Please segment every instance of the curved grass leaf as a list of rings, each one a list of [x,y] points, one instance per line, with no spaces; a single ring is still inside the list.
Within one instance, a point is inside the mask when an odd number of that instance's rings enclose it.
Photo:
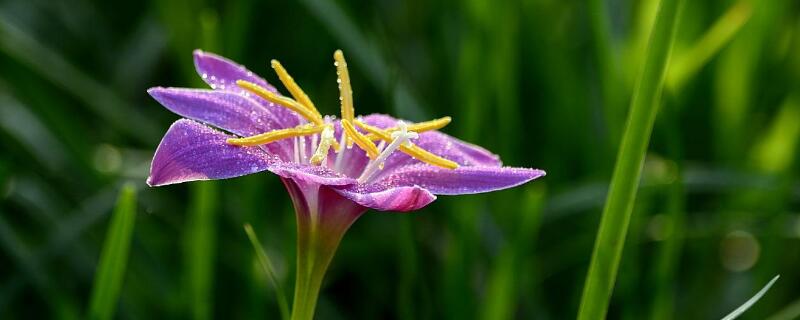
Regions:
[[[116,308],[125,273],[135,220],[136,210],[136,191],[134,186],[126,183],[121,190],[104,243],[93,286],[88,314],[90,319],[111,319]]]
[[[779,279],[780,275],[777,275],[770,281],[758,292],[752,297],[743,304],[729,314],[722,318],[722,320],[731,320],[735,319],[755,304],[771,287],[775,282]]]
[[[271,263],[266,253],[260,243],[251,225],[248,223],[243,226],[250,241],[253,246],[259,262],[268,278],[274,287],[279,308],[280,307],[281,319],[288,320],[290,315],[287,300],[284,292],[278,281]]]
[[[659,105],[664,82],[665,72],[674,38],[681,0],[663,0],[659,5],[656,18],[645,55],[643,68],[634,91],[626,127],[618,156],[595,244],[577,319],[585,320],[605,318],[617,273],[639,183],[644,159]]]

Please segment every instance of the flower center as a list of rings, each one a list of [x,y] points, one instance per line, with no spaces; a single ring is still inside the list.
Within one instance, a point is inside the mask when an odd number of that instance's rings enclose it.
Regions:
[[[335,136],[333,125],[326,121],[310,99],[278,61],[272,59],[271,66],[294,99],[276,94],[256,84],[242,80],[235,82],[238,86],[266,100],[287,108],[301,116],[307,123],[291,128],[279,129],[248,137],[227,139],[228,144],[243,146],[254,146],[294,137],[294,155],[295,161],[303,163],[309,162],[314,165],[325,165],[331,146],[337,154],[333,170],[340,172],[344,151],[340,146],[344,144],[349,149],[355,144],[366,153],[370,160],[358,179],[359,183],[367,183],[383,165],[390,155],[397,150],[407,154],[418,160],[432,165],[450,169],[456,169],[459,164],[431,153],[413,144],[411,140],[418,138],[418,132],[440,129],[450,123],[451,118],[447,117],[419,123],[409,124],[399,120],[397,127],[382,129],[368,125],[355,118],[350,80],[347,64],[340,49],[334,55],[340,94],[342,132],[338,140]],[[306,136],[312,136],[312,146],[317,145],[313,154],[308,160],[306,154]],[[380,147],[376,146],[374,141],[380,141]],[[359,128],[367,132],[366,135],[360,132]]]

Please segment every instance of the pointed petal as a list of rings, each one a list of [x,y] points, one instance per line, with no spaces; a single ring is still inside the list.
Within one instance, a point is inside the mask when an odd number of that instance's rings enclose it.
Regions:
[[[237,93],[204,89],[170,88],[155,87],[148,90],[150,95],[169,110],[181,116],[217,127],[240,136],[249,136],[283,128],[275,116],[264,107],[252,99]],[[291,144],[287,141],[280,141],[263,146],[270,152],[285,157],[290,155]]]
[[[434,194],[445,195],[474,194],[505,189],[517,186],[545,175],[544,171],[536,169],[504,167],[466,166],[460,167],[454,170],[439,168],[422,164],[400,168],[368,184],[365,190],[380,189],[407,186],[418,186],[426,189]]]
[[[194,58],[194,62],[197,72],[206,83],[214,89],[221,90],[241,90],[236,84],[236,80],[245,80],[249,82],[257,84],[271,91],[275,92],[275,88],[268,83],[263,79],[243,66],[236,63],[228,59],[215,54],[202,51],[198,49],[193,52]]]
[[[205,82],[215,90],[227,91],[240,93],[251,97],[272,112],[281,123],[283,128],[297,126],[300,122],[300,117],[292,111],[253,95],[235,84],[237,80],[243,80],[254,83],[273,92],[277,92],[277,90],[265,80],[243,66],[221,56],[199,50],[194,50],[194,61],[197,72]]]
[[[368,192],[356,186],[352,186],[347,188],[335,189],[338,193],[362,206],[374,209],[380,211],[392,211],[405,212],[417,210],[429,204],[435,200],[436,196],[430,192],[418,186],[406,186],[386,188],[374,188]]]
[[[194,121],[185,119],[174,122],[165,135],[155,153],[147,183],[152,186],[158,186],[198,180],[225,179],[254,173],[266,170],[276,158],[259,148],[246,148],[229,145],[225,140],[231,136]]]

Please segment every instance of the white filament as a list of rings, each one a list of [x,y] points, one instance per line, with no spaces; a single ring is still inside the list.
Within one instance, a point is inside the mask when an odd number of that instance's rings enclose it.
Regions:
[[[305,137],[299,137],[300,160],[301,163],[307,163],[306,148]]]
[[[392,142],[387,146],[381,152],[375,160],[370,161],[358,179],[358,182],[362,184],[368,182],[377,171],[382,168],[385,161],[392,153],[402,145],[406,144],[406,145],[410,144],[410,140],[418,138],[418,134],[415,132],[407,130],[407,126],[403,121],[399,121],[398,124],[399,129],[391,134]]]
[[[345,151],[344,149],[340,149],[338,153],[337,154],[336,159],[334,165],[334,170],[337,172],[341,172],[341,164]],[[342,131],[339,141],[340,148],[344,148],[346,137],[345,133],[343,128]]]

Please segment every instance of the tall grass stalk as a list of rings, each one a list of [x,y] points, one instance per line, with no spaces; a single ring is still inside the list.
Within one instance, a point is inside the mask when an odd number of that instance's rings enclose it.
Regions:
[[[663,87],[665,72],[674,38],[681,0],[663,0],[660,4],[650,38],[640,75],[633,93],[629,115],[611,182],[587,276],[577,319],[601,319],[605,317],[616,276],[640,178],[643,162],[656,116]]]
[[[186,239],[186,263],[185,267],[188,275],[187,284],[188,302],[191,313],[193,319],[211,319],[213,314],[213,302],[211,294],[213,286],[213,278],[216,247],[215,215],[217,208],[217,189],[214,182],[199,182],[192,185],[192,195]]]
[[[92,289],[88,314],[90,319],[111,319],[114,315],[124,278],[135,221],[136,211],[136,191],[133,185],[127,183],[121,190],[103,246]]]
[[[665,135],[668,157],[673,163],[673,170],[674,180],[663,188],[662,192],[666,194],[666,204],[663,229],[666,237],[659,246],[654,269],[652,267],[652,279],[655,292],[650,314],[652,320],[664,320],[674,318],[675,311],[676,287],[677,272],[684,243],[686,211],[686,193],[684,179],[683,149],[682,138],[682,129],[677,108],[671,108],[663,113],[663,119],[666,126]]]
[[[671,63],[667,77],[667,85],[670,90],[678,90],[690,79],[706,65],[709,61],[714,56],[737,35],[740,29],[745,25],[752,15],[752,5],[750,1],[745,0],[741,0],[727,10],[701,38],[701,39],[686,52],[680,55],[676,54],[675,60]]]
[[[244,228],[257,256],[258,260],[268,278],[274,287],[279,308],[281,315],[281,319],[288,320],[290,315],[287,300],[284,292],[280,283],[275,275],[274,269],[266,253],[260,243],[251,225],[249,223],[244,225]]]

